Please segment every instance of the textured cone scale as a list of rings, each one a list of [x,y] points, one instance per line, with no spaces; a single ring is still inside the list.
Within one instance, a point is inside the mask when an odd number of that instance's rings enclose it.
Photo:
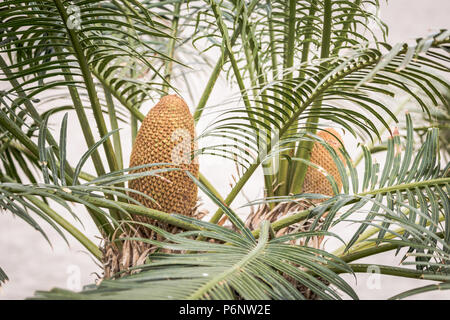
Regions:
[[[191,154],[196,150],[194,120],[184,100],[176,95],[169,95],[164,97],[150,110],[142,123],[135,140],[130,158],[130,167],[159,163],[168,163],[172,165],[157,166],[131,171],[133,173],[165,168],[180,168],[181,170],[157,173],[157,176],[147,176],[129,181],[129,188],[136,190],[151,197],[153,201],[139,194],[130,191],[129,195],[147,207],[170,213],[176,213],[191,216],[200,220],[205,213],[196,210],[197,194],[197,185],[187,176],[185,169],[198,178],[199,168],[196,159],[191,159]],[[103,256],[104,278],[121,277],[138,271],[129,269],[144,263],[149,253],[154,251],[157,247],[144,242],[132,240],[124,240],[121,247],[117,246],[114,238],[130,238],[135,237],[162,240],[160,236],[149,229],[141,226],[130,226],[124,233],[115,235],[105,243],[103,250]],[[154,225],[173,233],[179,232],[178,228],[140,215],[134,215],[135,220]]]
[[[306,173],[303,188],[303,193],[314,193],[332,196],[334,195],[331,183],[329,181],[324,173],[322,173],[317,169],[311,166],[309,166]],[[342,187],[342,182],[335,162],[327,149],[320,143],[316,142],[313,147],[309,161],[323,168],[327,174],[332,175],[336,182],[339,191]],[[317,135],[325,141],[330,146],[334,149],[344,163],[344,159],[339,149],[341,147],[342,139],[338,132],[331,128],[328,128],[324,131],[320,131]]]
[[[130,158],[130,167],[153,163],[174,163],[173,167],[181,168],[198,177],[199,169],[197,159],[191,159],[191,154],[195,149],[195,130],[193,118],[185,101],[176,95],[169,95],[162,98],[147,114],[137,134]],[[148,207],[170,213],[176,213],[186,215],[191,215],[197,201],[197,185],[181,170],[158,173],[162,177],[154,176],[148,176],[129,181],[129,187],[144,193],[154,199],[154,202],[135,193],[129,195]],[[142,169],[133,172],[163,168],[160,166]],[[153,222],[140,216],[138,220],[150,223]]]

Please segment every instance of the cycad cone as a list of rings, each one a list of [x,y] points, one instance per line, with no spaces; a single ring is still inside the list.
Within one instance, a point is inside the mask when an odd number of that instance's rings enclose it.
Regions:
[[[324,142],[314,142],[309,161],[322,169],[319,170],[312,166],[308,166],[304,180],[303,189],[303,193],[320,194],[330,196],[334,195],[333,189],[331,184],[327,177],[330,174],[336,182],[339,192],[342,187],[342,183],[337,166],[333,158],[327,149],[321,144],[325,142],[329,146],[333,148],[343,162],[344,158],[340,150],[342,138],[334,129],[328,128],[317,134]],[[311,199],[310,201],[288,202],[279,203],[274,209],[265,204],[255,211],[251,212],[246,221],[246,226],[253,229],[259,228],[261,221],[266,220],[274,222],[289,213],[293,213],[308,209],[312,203],[321,203],[324,199]],[[281,229],[277,233],[277,235],[284,235],[290,232],[298,232],[299,228],[304,231],[308,231],[311,224],[303,221],[299,224]],[[292,243],[297,243],[297,240],[293,240]]]
[[[326,178],[326,174],[332,175],[340,191],[342,187],[342,182],[335,162],[327,149],[320,143],[316,142],[313,147],[309,161],[323,168],[326,173],[327,174],[322,173],[321,171],[311,166],[308,167],[304,181],[303,190],[304,193],[315,193],[329,196],[333,196],[334,194],[332,186],[328,179]],[[328,145],[334,149],[342,161],[345,163],[342,154],[339,150],[342,146],[342,139],[338,132],[331,128],[328,128],[323,131],[320,131],[317,135],[325,141]]]
[[[166,172],[158,173],[159,176],[147,176],[129,181],[129,187],[150,196],[154,202],[136,193],[129,193],[133,198],[148,207],[169,213],[176,213],[186,215],[190,215],[197,202],[197,185],[187,176],[185,169],[198,178],[199,168],[197,159],[191,159],[191,155],[195,148],[195,128],[193,118],[185,101],[176,95],[167,95],[162,98],[147,114],[137,134],[130,158],[130,167],[153,163],[174,163],[170,166],[155,166],[135,171],[139,172],[161,168],[174,167],[182,169]],[[138,220],[151,223],[151,221],[140,216]]]

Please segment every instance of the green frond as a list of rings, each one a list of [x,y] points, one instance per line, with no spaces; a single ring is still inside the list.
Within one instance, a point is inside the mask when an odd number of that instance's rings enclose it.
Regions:
[[[397,300],[402,299],[418,294],[431,291],[440,290],[449,290],[450,288],[450,283],[446,282],[441,282],[443,283],[434,284],[412,289],[401,293],[390,298],[388,299],[393,300]]]
[[[379,101],[379,96],[394,96],[396,91],[400,90],[409,95],[413,96],[426,112],[430,110],[429,105],[438,103],[435,97],[436,92],[442,92],[441,84],[448,89],[448,83],[427,71],[424,66],[417,65],[405,56],[409,47],[405,44],[384,55],[376,49],[357,50],[345,58],[339,57],[327,59],[326,68],[323,63],[302,68],[304,77],[290,80],[281,80],[257,87],[258,96],[249,98],[250,103],[261,104],[261,108],[256,106],[249,109],[247,105],[243,108],[239,106],[222,112],[208,129],[198,137],[201,139],[210,136],[223,136],[226,147],[212,146],[213,152],[226,157],[241,157],[240,162],[245,164],[246,172],[239,183],[235,186],[226,203],[230,204],[253,173],[265,159],[268,154],[278,155],[282,145],[287,145],[291,150],[291,154],[297,154],[300,150],[294,150],[297,142],[311,129],[298,120],[314,117],[335,122],[353,132],[355,127],[359,128],[369,134],[378,134],[378,127],[368,116],[374,118],[389,130],[389,126],[385,120],[386,116],[398,121],[389,107]],[[444,31],[427,39],[427,50],[439,49],[449,41],[448,32]],[[298,172],[291,173],[294,177],[292,186],[287,187],[296,194],[303,187],[297,178],[304,169],[300,166]],[[418,85],[428,100],[426,102],[405,85],[411,81]],[[421,53],[424,49],[421,45],[412,48],[417,55],[416,60],[421,60]],[[412,79],[408,73],[410,69],[422,76]],[[242,153],[240,150],[260,150],[258,154],[252,156],[248,151]],[[318,101],[325,103],[325,107],[320,109],[314,107]],[[351,105],[347,107],[333,106],[341,101]],[[435,68],[443,69],[441,63],[433,62]],[[399,68],[405,61],[410,62],[406,68]],[[208,146],[201,150],[207,152]],[[366,84],[370,80],[372,85]],[[447,66],[444,71],[449,71]]]
[[[200,225],[204,231],[182,233],[174,235],[150,225],[147,226],[164,236],[169,242],[161,242],[144,239],[133,239],[149,242],[162,248],[178,251],[190,250],[191,254],[181,253],[164,254],[156,253],[149,256],[149,263],[139,267],[142,271],[137,274],[112,281],[104,279],[99,286],[88,286],[80,294],[58,289],[47,292],[36,292],[35,298],[42,299],[165,299],[220,299],[285,299],[304,299],[301,293],[283,275],[288,276],[300,285],[305,285],[324,299],[341,299],[339,291],[357,299],[356,293],[335,273],[329,270],[329,265],[339,270],[348,270],[344,262],[323,251],[306,247],[288,245],[269,238],[269,223],[263,223],[260,239],[256,243],[226,228],[184,217],[186,221]],[[215,243],[193,240],[188,236],[201,236],[211,239],[217,239]],[[326,285],[322,281],[332,283],[336,289]]]
[[[2,284],[6,283],[9,279],[5,272],[0,268],[0,288]]]
[[[334,150],[323,142],[336,163],[343,186],[343,190],[314,207],[289,217],[284,218],[274,223],[274,230],[287,226],[283,220],[291,224],[308,218],[312,219],[311,229],[319,228],[319,221],[323,230],[327,230],[343,221],[361,224],[345,246],[336,252],[345,257],[354,255],[362,250],[388,243],[395,239],[399,240],[397,249],[404,247],[410,248],[404,257],[404,264],[414,264],[418,270],[426,270],[432,272],[447,272],[450,261],[449,213],[450,203],[450,179],[446,173],[446,169],[441,169],[438,144],[438,128],[430,128],[423,144],[418,150],[414,150],[414,133],[411,116],[407,113],[407,130],[404,144],[397,133],[388,140],[386,158],[382,166],[374,162],[368,149],[363,146],[365,167],[363,181],[359,181],[356,170],[344,148],[340,149],[344,157],[344,163]],[[309,194],[298,194],[293,196],[269,198],[268,201],[278,202],[295,201],[310,198]],[[367,212],[365,219],[359,220],[350,218],[357,212]],[[250,203],[250,205],[267,202],[264,200]],[[405,261],[409,257],[414,257],[413,261]],[[394,226],[401,229],[393,229]]]

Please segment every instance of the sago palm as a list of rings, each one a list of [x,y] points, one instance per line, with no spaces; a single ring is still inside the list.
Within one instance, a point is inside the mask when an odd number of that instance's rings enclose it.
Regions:
[[[322,299],[359,298],[339,274],[365,272],[373,265],[383,274],[436,281],[435,285],[420,287],[393,297],[400,298],[431,290],[450,288],[450,166],[444,162],[448,153],[448,115],[450,31],[445,30],[416,40],[416,44],[386,44],[387,26],[372,11],[380,6],[378,0],[182,1],[5,0],[0,3],[1,38],[0,155],[0,207],[23,219],[46,236],[34,216],[39,216],[56,229],[65,240],[67,232],[76,239],[105,267],[103,280],[76,293],[58,289],[36,293],[37,298],[184,299]],[[197,167],[167,161],[174,132],[181,123],[196,123],[197,134],[189,143],[188,161],[226,159],[236,164],[238,174],[229,193],[223,198],[212,184],[213,177],[196,173]],[[97,245],[51,206],[55,202],[78,219],[71,203],[83,205],[105,241]],[[245,222],[240,217],[233,202],[250,179],[262,172],[260,184],[264,197],[249,200],[243,208],[249,216]],[[145,117],[142,109],[171,93],[187,100],[192,114],[161,108]],[[74,132],[68,133],[69,121],[78,121],[87,150],[74,165],[68,155]],[[401,266],[356,263],[360,259],[387,251],[404,254]],[[207,222],[194,200],[194,187],[218,207]],[[219,77],[227,78],[230,90],[225,101],[211,103]],[[341,136],[345,132],[360,142],[357,155],[349,153]],[[334,233],[334,228],[347,222],[359,225],[350,237]],[[332,252],[324,249],[324,239],[341,241],[343,246]],[[405,100],[414,105],[422,120],[405,111]],[[135,144],[130,167],[123,146]],[[60,124],[49,126],[57,113],[65,113]],[[178,185],[191,192],[184,203]],[[88,173],[82,168],[90,161],[96,171]],[[124,140],[124,130],[131,130],[132,141]],[[0,283],[8,278],[0,268]],[[384,160],[380,163],[375,160],[381,150]],[[221,172],[213,180],[229,178]]]

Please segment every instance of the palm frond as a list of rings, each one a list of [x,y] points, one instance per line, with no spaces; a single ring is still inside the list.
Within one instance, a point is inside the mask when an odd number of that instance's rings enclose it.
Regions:
[[[28,180],[28,182],[36,183],[39,179],[36,168],[39,168],[38,158],[21,144],[14,135],[7,127],[2,125],[0,128],[0,137],[1,141],[0,154],[0,161],[1,165],[0,172],[3,175],[7,175],[19,182]],[[0,101],[0,107],[4,116],[10,115],[10,120],[15,126],[23,131],[28,138],[37,135],[38,130],[38,126],[26,123],[26,114],[22,112],[16,112],[17,108],[12,101],[11,95],[4,95]],[[23,174],[19,174],[19,169]]]
[[[169,31],[161,17],[146,9],[137,1],[117,2],[77,1],[70,5],[42,1],[35,3],[31,1],[7,1],[2,3],[0,20],[9,37],[2,40],[2,51],[12,59],[8,69],[15,72],[13,77],[23,79],[22,89],[31,97],[48,88],[64,85],[61,81],[55,81],[57,76],[69,75],[74,79],[64,84],[83,87],[83,82],[79,81],[81,75],[79,54],[76,50],[73,37],[76,37],[83,51],[83,55],[93,72],[115,92],[120,92],[125,106],[130,106],[130,102],[138,102],[147,94],[143,89],[146,84],[135,81],[126,81],[120,76],[127,74],[126,69],[134,65],[142,65],[154,72],[152,60],[166,57],[165,53],[150,45],[153,38],[170,38]],[[130,91],[130,86],[134,87],[134,92]],[[10,80],[11,76],[3,79]]]
[[[336,163],[343,186],[343,190],[314,207],[277,221],[275,231],[286,226],[282,220],[294,223],[296,216],[301,220],[309,218],[313,220],[311,227],[326,230],[344,221],[361,224],[358,229],[344,247],[336,252],[343,256],[350,256],[361,250],[386,243],[398,245],[397,249],[404,247],[409,248],[404,258],[412,257],[416,260],[403,263],[415,265],[418,270],[426,270],[432,272],[448,272],[448,266],[450,262],[449,187],[448,167],[441,169],[438,144],[438,128],[430,128],[423,145],[415,152],[414,147],[414,133],[411,116],[407,114],[407,130],[405,144],[401,143],[401,137],[396,133],[388,141],[386,157],[383,167],[374,162],[368,149],[363,146],[364,151],[365,167],[363,179],[360,181],[350,158],[344,149],[340,149],[346,160],[342,161],[335,151],[324,143]],[[267,200],[277,202],[298,200],[310,197],[306,193],[292,196],[270,198]],[[363,220],[350,219],[356,212],[368,212]],[[332,175],[327,175],[331,184],[336,184]],[[393,230],[392,226],[401,227]]]
[[[337,57],[327,59],[326,67],[320,60],[317,65],[303,68],[304,77],[272,82],[264,86],[258,86],[258,95],[248,100],[256,105],[249,109],[246,103],[244,108],[238,106],[221,112],[218,118],[200,135],[199,139],[211,136],[220,136],[225,140],[224,147],[214,145],[211,149],[214,154],[230,158],[239,157],[246,171],[225,201],[229,205],[258,167],[272,157],[280,155],[285,147],[291,150],[290,157],[299,155],[303,149],[301,142],[296,144],[299,140],[310,139],[307,132],[313,128],[308,123],[309,119],[316,118],[334,122],[344,127],[356,135],[355,128],[361,130],[369,135],[378,134],[377,121],[390,130],[385,118],[390,117],[397,121],[396,117],[387,105],[379,101],[380,96],[395,96],[395,90],[400,90],[416,99],[425,111],[430,110],[429,105],[437,104],[436,93],[448,89],[448,83],[426,70],[425,65],[415,63],[407,53],[412,50],[417,54],[415,59],[440,70],[448,72],[448,67],[423,57],[424,47],[419,40],[419,45],[411,49],[406,44],[397,46],[388,53],[384,54],[375,49],[356,50],[347,57]],[[450,40],[447,30],[427,38],[426,52],[440,49]],[[293,170],[291,186],[286,188],[297,194],[302,187],[301,178],[302,169]],[[427,101],[416,95],[406,84],[412,81],[422,89]],[[279,157],[280,165],[289,161],[289,157]],[[420,77],[412,78],[408,72],[421,73]],[[315,108],[317,101],[325,103],[323,108]],[[208,145],[200,151],[208,154]],[[344,108],[339,102],[347,103]],[[437,98],[443,99],[442,93]],[[370,79],[371,85],[367,83]]]
[[[6,283],[9,279],[5,272],[0,268],[0,288],[1,286],[1,285]]]
[[[20,179],[17,174],[10,174],[9,162],[2,161],[2,166],[6,170],[0,170],[0,208],[8,211],[24,220],[43,235],[48,240],[47,235],[30,213],[36,214],[51,226],[67,241],[61,228],[67,231],[84,245],[91,252],[99,259],[101,255],[100,250],[74,226],[62,217],[50,207],[49,202],[54,201],[73,216],[76,222],[81,221],[71,208],[71,203],[79,203],[85,206],[100,230],[111,232],[120,225],[118,218],[130,218],[130,205],[132,214],[149,214],[155,216],[160,220],[169,220],[190,230],[190,226],[173,218],[168,214],[157,210],[143,209],[141,204],[128,195],[139,192],[123,186],[130,180],[150,175],[161,178],[161,173],[178,169],[167,163],[153,163],[135,167],[118,170],[96,177],[89,177],[81,171],[87,160],[111,135],[116,134],[117,130],[111,131],[90,147],[80,158],[73,170],[66,158],[68,141],[67,136],[68,113],[63,118],[59,135],[60,139],[56,147],[47,145],[46,137],[48,130],[47,123],[51,113],[46,115],[40,126],[36,144],[27,134],[14,134],[21,132],[20,127],[0,108],[0,117],[6,138],[10,134],[17,140],[16,144],[23,148],[22,153],[31,154],[34,161],[40,169],[40,173],[36,180],[26,182]],[[146,168],[150,170],[140,173],[129,173],[129,171]],[[146,199],[154,201],[150,196],[140,193]],[[86,181],[82,182],[81,175]],[[4,147],[9,147],[7,142]]]
[[[238,105],[227,110],[211,108],[209,113],[220,113],[212,124],[200,137],[221,136],[235,142],[235,148],[242,146],[252,147],[258,151],[258,138],[266,134],[274,147],[277,141],[298,134],[297,129],[304,129],[291,126],[296,122],[315,117],[336,122],[355,134],[355,126],[370,135],[379,133],[375,121],[388,127],[384,118],[387,116],[397,120],[390,108],[379,101],[380,96],[392,97],[402,91],[413,96],[425,112],[430,112],[430,106],[446,102],[443,92],[449,88],[448,83],[422,64],[414,63],[418,61],[425,63],[429,60],[421,55],[423,48],[419,44],[425,40],[420,40],[418,46],[409,47],[405,44],[397,46],[384,56],[380,51],[373,49],[358,50],[346,56],[328,60],[326,69],[319,63],[304,69],[305,78],[297,78],[287,81],[283,80],[272,82],[256,87],[257,95],[249,99],[254,106],[250,110],[239,107],[239,98],[235,97],[234,104]],[[447,31],[427,38],[431,43],[427,50],[439,49],[450,39]],[[429,61],[435,69],[448,72],[450,69],[434,61]],[[312,109],[311,105],[320,98],[325,104],[320,110]],[[414,93],[408,86],[415,86],[424,93],[420,96]],[[410,54],[411,49],[416,56],[413,62]],[[343,107],[339,102],[345,102],[350,105]],[[411,77],[415,74],[421,77]],[[230,149],[228,144],[225,149]]]
[[[166,254],[156,253],[149,256],[150,263],[139,267],[143,270],[137,274],[112,281],[104,280],[98,287],[90,286],[80,293],[75,293],[57,289],[47,292],[36,292],[36,298],[59,299],[206,299],[235,299],[239,297],[243,299],[305,299],[302,295],[283,275],[288,276],[300,284],[305,285],[324,299],[341,299],[336,289],[355,298],[358,298],[352,289],[335,273],[329,271],[329,265],[341,270],[348,270],[345,263],[323,251],[305,247],[296,247],[281,243],[276,239],[270,239],[269,224],[263,223],[260,239],[255,243],[235,232],[223,227],[189,218],[181,217],[180,218],[202,227],[202,231],[181,233],[175,235],[151,225],[147,226],[165,237],[169,242],[161,242],[144,239],[133,239],[149,242],[165,249],[179,251],[192,250],[192,254],[180,253]],[[189,239],[192,236],[201,236],[211,239],[215,239],[216,243]],[[333,283],[335,289],[323,283]]]
[[[412,289],[401,293],[390,298],[388,299],[393,300],[397,300],[406,298],[415,295],[431,291],[440,290],[449,290],[450,288],[450,283],[446,282],[445,282],[437,284],[433,284],[417,288]]]

